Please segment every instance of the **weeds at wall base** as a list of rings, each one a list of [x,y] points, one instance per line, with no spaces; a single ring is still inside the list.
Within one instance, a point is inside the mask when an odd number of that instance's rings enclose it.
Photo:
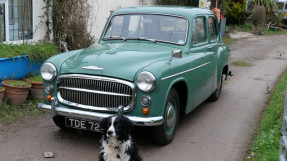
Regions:
[[[20,106],[9,106],[4,99],[0,108],[0,127],[8,125],[20,119],[24,119],[42,113],[42,112],[37,109],[36,104],[36,102],[39,100],[33,100],[29,99],[29,100],[25,102],[26,103]]]

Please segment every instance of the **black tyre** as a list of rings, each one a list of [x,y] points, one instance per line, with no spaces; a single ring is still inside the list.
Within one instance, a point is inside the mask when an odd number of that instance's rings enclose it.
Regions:
[[[69,129],[69,128],[65,126],[65,117],[63,116],[55,116],[53,119],[54,123],[60,128],[64,130]]]
[[[209,98],[209,100],[214,102],[218,100],[220,97],[222,89],[223,78],[223,74],[222,73],[219,85],[217,88],[212,94]]]
[[[179,98],[177,91],[173,88],[169,92],[165,107],[164,119],[164,123],[163,124],[159,126],[153,127],[152,131],[152,135],[155,142],[161,145],[166,145],[168,144],[174,139],[177,127],[178,126],[180,109]]]

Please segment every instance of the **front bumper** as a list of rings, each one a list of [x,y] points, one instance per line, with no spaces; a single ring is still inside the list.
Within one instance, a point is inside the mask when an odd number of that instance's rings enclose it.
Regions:
[[[74,109],[69,109],[61,107],[58,106],[58,102],[56,98],[53,97],[52,100],[52,105],[49,105],[37,102],[37,108],[42,111],[47,112],[51,112],[52,117],[54,117],[58,115],[62,116],[78,118],[83,119],[91,120],[100,121],[105,118],[115,115],[116,114],[111,114],[95,112],[78,110]],[[128,116],[124,116],[130,119],[135,125],[144,126],[157,126],[162,124],[163,122],[163,118],[162,116],[152,117],[144,117]]]

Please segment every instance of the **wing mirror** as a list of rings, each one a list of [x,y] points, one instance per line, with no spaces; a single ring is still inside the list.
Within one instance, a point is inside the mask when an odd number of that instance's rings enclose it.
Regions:
[[[172,50],[172,52],[171,56],[169,60],[170,60],[171,62],[173,57],[178,58],[182,58],[182,50],[178,49],[174,50]]]

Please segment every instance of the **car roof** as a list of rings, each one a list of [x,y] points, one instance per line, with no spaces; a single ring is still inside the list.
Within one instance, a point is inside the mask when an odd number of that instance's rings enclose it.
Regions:
[[[112,14],[130,13],[154,13],[165,14],[178,15],[188,17],[193,16],[197,14],[213,14],[213,12],[207,9],[198,8],[185,6],[140,6],[138,7],[134,7],[122,8],[117,10]]]

